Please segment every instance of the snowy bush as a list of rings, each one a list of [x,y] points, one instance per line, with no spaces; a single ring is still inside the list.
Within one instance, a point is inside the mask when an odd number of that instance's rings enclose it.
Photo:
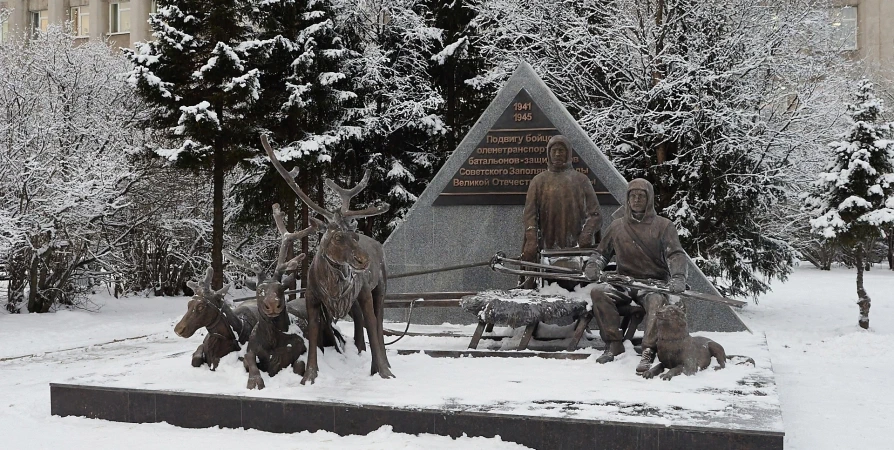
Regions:
[[[127,156],[141,138],[131,125],[137,110],[134,97],[118,74],[127,70],[127,63],[103,42],[90,42],[75,46],[71,35],[61,28],[52,28],[26,41],[14,40],[0,45],[0,165],[0,255],[8,255],[11,277],[8,308],[14,311],[23,300],[26,287],[28,311],[45,312],[58,303],[73,304],[90,283],[90,273],[99,271],[105,258],[128,232],[128,226],[119,221],[119,215],[129,207],[126,197],[139,175],[128,169]]]

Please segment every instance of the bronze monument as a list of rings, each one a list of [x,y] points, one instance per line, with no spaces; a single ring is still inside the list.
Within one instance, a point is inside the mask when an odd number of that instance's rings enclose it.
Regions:
[[[599,280],[608,261],[615,255],[618,274],[638,279],[654,279],[667,281],[670,293],[683,293],[686,289],[687,258],[682,248],[673,222],[657,215],[654,206],[654,192],[651,183],[643,179],[633,179],[628,185],[626,205],[615,212],[613,221],[585,268],[585,277],[591,280]],[[666,294],[617,286],[607,283],[600,283],[591,292],[594,313],[602,339],[606,344],[606,349],[596,362],[603,363],[613,361],[614,357],[624,352],[618,307],[634,302],[642,306],[646,313],[642,358],[635,371],[640,374],[648,370],[654,360],[657,340],[656,331],[656,315],[659,308],[667,303],[668,298]]]
[[[341,209],[332,211],[323,208],[311,200],[294,181],[294,175],[286,170],[277,159],[266,138],[262,136],[262,143],[273,165],[300,199],[309,207],[326,219],[327,226],[309,270],[307,291],[305,295],[308,320],[308,338],[309,352],[306,371],[301,383],[314,382],[318,374],[317,349],[321,322],[330,322],[350,314],[354,322],[354,342],[359,352],[366,348],[362,332],[365,327],[369,340],[372,356],[371,375],[378,373],[383,378],[393,378],[385,350],[383,331],[384,301],[387,280],[383,249],[381,243],[357,232],[355,220],[384,213],[388,210],[388,205],[384,204],[357,211],[350,210],[350,200],[366,187],[370,175],[368,169],[358,185],[351,189],[344,189],[336,185],[332,180],[326,179],[326,185],[340,195]]]
[[[207,363],[212,371],[216,369],[222,357],[240,349],[240,345],[246,342],[252,329],[257,322],[257,312],[253,302],[242,303],[234,312],[223,298],[229,288],[229,284],[217,291],[210,288],[213,270],[209,267],[201,284],[190,280],[186,283],[195,293],[187,305],[187,311],[175,327],[174,331],[179,337],[190,338],[200,327],[205,327],[208,334],[193,354],[191,362],[193,367],[198,367]]]
[[[595,234],[601,229],[600,206],[593,186],[587,176],[575,170],[572,166],[573,151],[570,142],[562,135],[551,136],[547,144],[547,170],[537,175],[532,179],[527,192],[523,215],[524,237],[521,260],[532,262],[539,262],[538,253],[543,250],[593,247]],[[526,288],[533,288],[533,277],[521,280]]]
[[[282,237],[276,266],[272,277],[268,279],[259,279],[256,291],[257,311],[259,319],[251,333],[243,362],[245,368],[249,374],[247,389],[264,389],[264,383],[260,373],[265,370],[271,378],[284,368],[291,365],[294,373],[304,375],[304,363],[297,359],[307,350],[303,338],[297,334],[289,333],[291,322],[286,305],[285,289],[295,287],[295,271],[306,255],[302,253],[289,260],[287,255],[295,242],[316,231],[316,224],[295,233],[288,232],[283,215],[277,203],[273,207],[275,223]]]
[[[691,375],[708,367],[713,356],[717,360],[718,364],[717,370],[724,368],[727,357],[722,346],[709,338],[689,336],[686,319],[683,309],[675,305],[667,305],[660,308],[657,314],[657,354],[659,362],[641,375],[648,379],[660,374],[660,379],[669,380],[679,374]],[[662,373],[667,368],[667,373]]]

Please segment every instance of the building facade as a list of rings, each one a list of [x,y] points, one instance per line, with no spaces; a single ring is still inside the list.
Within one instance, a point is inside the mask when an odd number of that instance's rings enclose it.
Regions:
[[[70,21],[75,35],[84,39],[108,38],[110,42],[119,47],[132,47],[135,43],[150,39],[150,31],[148,23],[149,14],[155,10],[155,0],[0,0],[0,21],[0,42],[12,36],[36,29],[46,30],[47,26]]]
[[[887,78],[894,77],[894,0],[835,0],[836,10],[834,25],[841,30],[841,36],[844,43],[843,50],[850,52],[853,59],[865,61],[871,71],[879,72]]]
[[[0,42],[12,35],[35,29],[45,29],[49,24],[71,21],[75,34],[85,39],[106,37],[115,45],[122,47],[132,47],[134,43],[150,39],[150,31],[147,21],[150,13],[155,11],[155,0],[0,0]],[[870,69],[894,78],[894,0],[831,0],[833,25],[838,28],[842,52],[847,52],[853,59],[866,61]]]

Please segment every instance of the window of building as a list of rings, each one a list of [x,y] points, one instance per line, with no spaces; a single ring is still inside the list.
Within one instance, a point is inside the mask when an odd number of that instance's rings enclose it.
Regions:
[[[48,10],[42,10],[38,11],[30,11],[30,22],[32,30],[46,32],[48,27]]]
[[[833,19],[832,26],[834,27],[833,44],[843,51],[852,51],[858,49],[858,37],[857,6],[847,6],[845,7],[837,8],[833,11],[832,18]]]
[[[130,1],[121,1],[110,4],[109,23],[109,33],[125,33],[130,32]]]
[[[89,11],[87,7],[72,7],[70,11],[70,19],[72,23],[72,31],[77,36],[89,36]]]
[[[151,0],[150,3],[150,13],[152,13],[153,14],[158,12],[158,7],[157,0]]]

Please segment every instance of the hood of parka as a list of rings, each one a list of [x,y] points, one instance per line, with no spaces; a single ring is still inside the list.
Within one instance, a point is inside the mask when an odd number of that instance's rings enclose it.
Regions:
[[[551,137],[547,144],[547,160],[548,170],[552,172],[562,172],[572,170],[573,151],[570,142],[563,135],[556,135]],[[550,157],[550,153],[553,147],[558,144],[561,144],[565,147],[567,155],[567,160],[564,166],[560,167],[553,165]]]
[[[652,184],[647,180],[640,178],[629,181],[626,195],[627,197],[624,208],[620,208],[612,215],[615,219],[623,217],[629,221],[636,222],[650,223],[657,215],[654,205],[654,189]],[[645,192],[647,196],[647,202],[644,215],[641,220],[636,219],[633,212],[630,207],[629,196],[632,190],[640,190]]]

